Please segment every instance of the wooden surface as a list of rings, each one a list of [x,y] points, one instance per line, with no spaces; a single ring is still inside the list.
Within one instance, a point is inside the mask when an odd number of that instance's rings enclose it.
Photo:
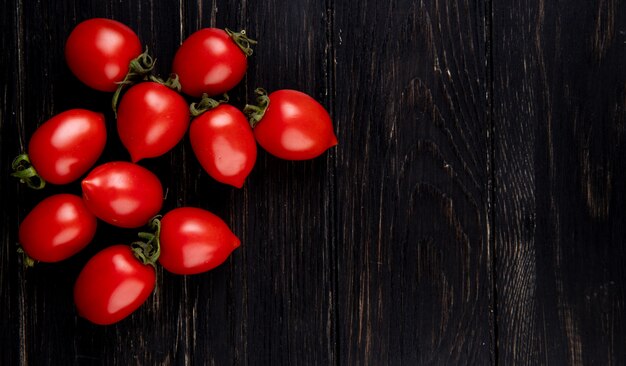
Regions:
[[[0,365],[567,365],[622,365],[626,363],[626,162],[626,3],[614,0],[488,0],[370,1],[311,0],[225,1],[7,1],[1,5],[0,123],[0,230]],[[157,58],[157,71],[166,76],[179,43],[193,31],[208,26],[244,28],[259,41],[245,80],[230,95],[238,108],[252,100],[254,87],[299,89],[317,98],[331,113],[340,145],[313,161],[287,163],[260,151],[256,167],[242,190],[219,185],[201,170],[187,139],[166,156],[141,162],[159,176],[167,190],[164,211],[183,205],[205,207],[227,220],[243,244],[221,268],[197,276],[177,276],[158,270],[158,290],[135,314],[114,326],[95,326],[76,316],[71,293],[76,275],[91,256],[108,245],[133,241],[135,232],[101,224],[93,244],[68,261],[25,269],[16,250],[18,224],[36,203],[53,192],[80,192],[78,183],[37,192],[27,189],[8,176],[11,159],[24,149],[37,126],[55,114],[70,108],[87,108],[107,113],[110,132],[115,130],[108,94],[89,90],[70,74],[63,57],[64,41],[77,22],[93,17],[111,17],[132,27]],[[129,158],[113,131],[101,162]]]

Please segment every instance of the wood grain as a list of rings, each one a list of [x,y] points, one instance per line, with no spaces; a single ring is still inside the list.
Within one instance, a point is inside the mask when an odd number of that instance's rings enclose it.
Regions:
[[[6,209],[6,243],[12,242],[14,247],[4,246],[3,273],[7,275],[7,295],[21,303],[6,302],[9,325],[15,328],[10,335],[15,345],[7,364],[83,363],[108,364],[334,364],[333,288],[336,280],[331,242],[332,234],[334,167],[331,155],[309,162],[284,162],[260,152],[257,167],[243,190],[230,189],[213,181],[201,170],[186,140],[165,157],[142,162],[160,177],[167,192],[164,210],[188,204],[209,209],[225,219],[244,243],[227,264],[205,275],[182,277],[158,271],[158,289],[146,305],[125,322],[109,327],[96,327],[75,316],[71,295],[73,281],[85,261],[98,250],[113,243],[133,241],[133,233],[101,224],[97,238],[86,251],[59,266],[41,264],[32,270],[22,270],[15,252],[18,220],[41,198],[58,191],[81,192],[76,184],[66,187],[50,187],[45,193],[21,192]],[[300,2],[286,7],[284,3],[234,4],[225,1],[164,3],[143,0],[132,4],[100,2],[23,3],[15,0],[5,14],[12,16],[9,24],[26,23],[2,40],[9,42],[7,60],[23,68],[11,84],[23,85],[24,91],[5,90],[6,99],[17,98],[19,138],[15,141],[23,146],[38,124],[64,109],[79,107],[105,111],[114,132],[108,94],[95,92],[80,84],[68,71],[63,57],[63,43],[73,26],[87,17],[110,17],[132,26],[157,59],[157,72],[167,75],[174,52],[182,40],[194,31],[207,26],[247,28],[250,35],[262,41],[250,63],[249,77],[231,93],[233,103],[242,108],[256,85],[269,89],[288,88],[303,90],[330,107],[332,95],[327,2],[321,1]],[[113,132],[101,162],[129,158]],[[8,159],[22,149],[14,145],[3,145],[3,156]],[[3,179],[3,193],[10,197],[17,183]],[[3,135],[17,136],[10,125],[3,125]],[[28,109],[26,100],[40,101]],[[19,209],[19,215],[8,211],[10,207]],[[276,19],[272,23],[259,19]]]
[[[623,66],[626,55],[625,41],[626,7],[621,2],[600,0],[592,2],[493,1],[493,31],[494,109],[496,152],[494,164],[496,173],[495,224],[496,231],[499,361],[503,364],[585,364],[618,365],[626,362],[622,346],[625,338],[623,309],[625,291],[624,182],[624,139],[626,70]]]
[[[338,317],[339,365],[456,364],[488,364],[493,362],[490,256],[488,243],[488,138],[485,23],[482,4],[456,0],[426,2],[418,1],[362,2],[358,9],[340,1],[335,8],[335,32],[337,93],[335,108],[341,144],[337,157]]]
[[[335,364],[334,291],[335,284],[334,255],[334,171],[333,160],[337,149],[333,149],[319,158],[304,162],[288,162],[279,160],[260,150],[258,159],[245,196],[234,197],[233,203],[245,206],[241,227],[250,241],[242,263],[236,267],[236,277],[245,280],[234,285],[245,290],[241,292],[244,309],[238,314],[246,326],[241,339],[245,340],[245,363],[264,365],[318,365]],[[253,88],[260,86],[270,91],[280,89],[297,89],[306,92],[329,108],[334,92],[329,73],[329,37],[327,26],[329,22],[326,2],[318,0],[291,2],[273,0],[265,2],[249,2],[245,13],[248,31],[258,39],[259,43],[248,73],[246,96],[251,99]]]
[[[195,0],[122,2],[87,0],[39,1],[9,0],[1,4],[0,104],[0,307],[0,365],[562,365],[625,365],[626,303],[626,172],[622,157],[626,155],[626,3],[614,0],[481,0],[402,0],[353,2],[338,0],[257,1]],[[175,276],[158,269],[158,288],[145,305],[125,321],[106,327],[95,326],[77,316],[72,299],[73,282],[85,262],[102,247],[134,240],[135,232],[101,224],[93,244],[66,262],[25,269],[17,249],[19,221],[45,196],[61,192],[81,193],[78,183],[33,193],[8,176],[12,158],[24,149],[37,126],[58,112],[79,107],[105,112],[110,134],[101,162],[129,159],[115,132],[108,94],[90,90],[71,75],[63,56],[64,41],[75,24],[90,17],[110,17],[130,25],[157,58],[157,73],[167,76],[176,47],[193,31],[210,26],[244,29],[258,42],[245,80],[230,93],[232,103],[239,108],[252,101],[254,87],[302,89],[321,102],[331,112],[340,144],[315,160],[300,162],[281,161],[260,150],[257,164],[241,191],[212,181],[196,161],[187,138],[166,156],[141,162],[160,177],[167,192],[163,212],[179,206],[201,206],[224,218],[243,243],[219,269],[197,276]]]
[[[4,36],[0,37],[1,41],[0,46],[5,52],[0,53],[1,108],[0,113],[0,169],[3,173],[0,177],[0,297],[0,330],[0,342],[3,346],[0,352],[0,363],[4,365],[16,365],[24,355],[20,350],[24,341],[25,337],[20,326],[24,304],[23,297],[19,294],[23,292],[23,286],[18,281],[18,274],[20,270],[17,253],[17,236],[15,230],[19,221],[19,211],[10,196],[15,195],[14,182],[10,181],[5,173],[10,169],[11,160],[10,156],[20,149],[19,138],[14,137],[23,135],[23,131],[19,129],[17,121],[22,120],[23,116],[21,108],[23,84],[21,80],[23,76],[23,60],[18,57],[23,46],[23,38],[18,36],[22,27],[20,14],[22,10],[13,2],[3,2],[0,12],[0,19],[5,28]]]

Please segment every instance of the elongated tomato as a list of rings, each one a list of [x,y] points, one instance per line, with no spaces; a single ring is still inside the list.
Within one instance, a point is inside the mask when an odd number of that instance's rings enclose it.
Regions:
[[[193,119],[190,129],[190,141],[195,155],[206,172],[217,181],[240,188],[251,171],[255,164],[257,153],[256,143],[252,131],[244,114],[233,106],[226,104],[222,104],[207,111]]]
[[[202,209],[190,207],[182,207],[173,210],[164,215],[161,221],[160,240],[161,250],[159,262],[167,271],[177,274],[196,274],[210,270],[220,265],[226,260],[233,250],[240,246],[240,241],[220,218],[208,211]]]
[[[103,18],[92,18],[79,23],[70,34],[66,43],[65,52],[66,60],[71,71],[81,82],[96,90],[112,92],[118,88],[117,83],[123,80],[129,69],[130,61],[139,56],[142,51],[140,40],[134,31],[125,25],[117,21]]]
[[[55,184],[66,184],[76,180],[88,171],[99,158],[106,144],[106,128],[103,114],[81,109],[73,109],[58,114],[39,126],[29,141],[28,152],[31,163],[41,178],[47,182]]]
[[[238,33],[215,28],[204,28],[190,35],[182,44],[176,53],[173,62],[173,72],[179,75],[183,93],[199,98],[203,93],[213,96],[227,92],[237,85],[243,78],[247,69],[247,56],[252,54],[251,44],[257,43],[247,38],[244,31]]]
[[[56,262],[66,259],[79,252],[91,242],[96,232],[97,224],[96,217],[86,208],[81,197],[70,194],[58,194],[46,198],[34,207],[21,223],[19,229],[19,241],[25,253],[33,259],[44,262]]]
[[[136,164],[127,162],[109,162],[97,167],[88,174],[82,182],[83,199],[88,209],[96,216],[106,222],[113,225],[126,228],[136,228],[147,224],[151,218],[157,215],[162,206],[163,200],[163,190],[159,178],[147,169]]]
[[[143,82],[132,87],[123,95],[118,109],[117,120],[117,128],[121,141],[130,153],[132,161],[136,162],[144,158],[156,157],[164,154],[174,147],[183,137],[189,125],[189,113],[188,106],[184,98],[175,91],[165,86],[155,82]]]
[[[101,325],[113,324],[125,318],[140,307],[147,299],[155,288],[156,279],[155,270],[151,265],[144,265],[136,259],[130,246],[118,244],[109,247],[101,251],[88,261],[78,276],[74,288],[74,301],[79,315],[93,323]]]
[[[278,90],[266,96],[263,90],[256,89],[260,95],[259,100],[261,107],[246,106],[246,110],[255,124],[253,131],[257,142],[268,152],[277,157],[288,160],[307,160],[317,157],[331,147],[337,145],[338,141],[333,131],[332,123],[328,113],[321,104],[307,94],[294,90]]]

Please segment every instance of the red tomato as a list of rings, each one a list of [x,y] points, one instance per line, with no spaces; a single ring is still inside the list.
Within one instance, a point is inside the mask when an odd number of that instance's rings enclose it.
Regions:
[[[181,207],[173,210],[164,215],[161,221],[160,238],[160,251],[159,263],[168,271],[177,274],[198,274],[212,269],[223,263],[234,249],[240,245],[240,240],[233,234],[224,221],[215,215],[203,209],[188,207]]]
[[[118,109],[117,120],[117,128],[122,142],[130,153],[132,161],[136,162],[144,158],[156,157],[164,154],[175,146],[183,137],[189,125],[189,108],[183,97],[172,89],[155,82],[143,82],[132,87],[123,95]]]
[[[110,19],[94,18],[82,22],[75,27],[68,38],[65,50],[65,55],[69,68],[78,79],[89,87],[97,90],[111,92],[116,90],[118,86],[116,82],[122,81],[129,70],[129,62],[139,56],[143,51],[138,37],[133,30],[121,23]]]
[[[144,225],[161,210],[163,199],[163,191],[162,186],[157,176],[145,168],[129,162],[109,162],[95,168],[82,180],[83,199],[88,209],[99,218],[110,224],[125,228],[136,228]]]
[[[95,235],[97,224],[96,218],[85,206],[81,198],[71,194],[58,194],[49,197],[37,204],[21,223],[19,229],[19,241],[25,253],[33,259],[44,262],[57,262],[68,258],[77,253],[89,244]]]
[[[82,109],[73,109],[61,113],[53,117],[41,125],[31,137],[28,148],[28,155],[33,166],[42,179],[52,184],[67,184],[77,179],[89,170],[98,159],[106,145],[106,129],[104,117],[101,113],[97,113]]]
[[[79,315],[96,324],[103,325],[113,324],[127,317],[145,302],[154,289],[156,281],[155,269],[150,265],[145,265],[136,259],[130,246],[120,244],[111,246],[101,251],[88,261],[80,273],[74,287],[74,299]]]
[[[187,38],[176,52],[173,62],[173,72],[179,76],[183,92],[191,96],[199,97],[204,93],[211,95],[217,95],[225,93],[234,87],[242,80],[247,69],[247,56],[226,31],[214,28],[205,28],[194,33]]]
[[[279,90],[269,94],[269,105],[262,117],[253,130],[257,142],[267,151],[274,156],[288,160],[305,160],[315,158],[331,147],[337,145],[338,141],[333,131],[332,123],[329,115],[322,105],[306,94],[295,90]]]
[[[207,111],[194,119],[190,128],[190,139],[193,150],[204,170],[217,181],[240,188],[243,186],[244,181],[254,166],[257,154],[256,143],[250,126],[244,114],[233,106],[225,104],[221,104],[215,108]]]

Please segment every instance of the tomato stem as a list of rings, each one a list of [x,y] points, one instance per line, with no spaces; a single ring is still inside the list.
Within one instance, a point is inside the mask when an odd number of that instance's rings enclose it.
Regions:
[[[44,188],[46,184],[45,180],[41,178],[31,163],[28,154],[20,154],[13,160],[12,165],[13,173],[10,175],[19,179],[21,183],[25,183],[30,188],[38,190]]]
[[[200,101],[196,103],[195,102],[191,104],[189,109],[190,113],[193,117],[197,117],[205,112],[215,108],[221,104],[227,103],[229,100],[229,96],[225,92],[222,96],[222,99],[218,100],[213,99],[208,96],[208,94],[204,93]]]
[[[141,261],[145,265],[152,265],[156,270],[156,263],[160,255],[160,242],[159,240],[161,227],[160,216],[156,216],[150,221],[149,225],[153,232],[139,232],[137,236],[146,241],[138,241],[131,243],[131,247],[136,258]]]
[[[36,262],[36,261],[27,254],[26,253],[21,246],[19,248],[18,246],[17,252],[21,254],[22,256],[22,260],[24,267],[29,268],[33,268]]]
[[[260,121],[263,117],[270,103],[270,100],[268,96],[266,91],[262,88],[258,88],[254,90],[257,95],[257,105],[252,105],[248,104],[244,107],[243,112],[248,116],[249,122],[253,129]]]
[[[118,100],[123,89],[127,85],[133,84],[140,80],[145,80],[147,75],[152,71],[156,62],[156,59],[149,55],[147,45],[145,51],[136,58],[130,61],[129,66],[129,70],[125,77],[122,81],[117,83],[118,87],[113,96],[112,101],[112,109],[117,117],[117,108]]]
[[[164,80],[158,77],[151,75],[148,80],[158,83],[167,87],[180,93],[182,87],[177,74],[173,73],[168,77],[168,79],[164,81]]]
[[[246,56],[250,56],[253,54],[253,50],[250,45],[256,45],[258,42],[255,40],[248,38],[244,29],[239,32],[234,32],[227,28],[225,28],[226,33],[230,36],[233,41],[239,46]]]

